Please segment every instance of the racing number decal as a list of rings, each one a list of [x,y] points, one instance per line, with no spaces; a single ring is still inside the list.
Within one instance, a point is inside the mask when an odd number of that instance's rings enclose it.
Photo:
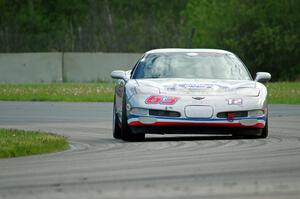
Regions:
[[[160,103],[160,104],[167,105],[171,105],[176,103],[178,98],[176,97],[174,97],[164,96],[161,102]]]
[[[162,99],[162,97],[160,96],[150,96],[150,97],[146,99],[145,103],[148,104],[158,104]]]
[[[145,103],[148,104],[157,104],[168,105],[172,105],[176,103],[178,99],[177,97],[163,96],[158,96],[152,95],[154,96],[151,96],[145,100]]]

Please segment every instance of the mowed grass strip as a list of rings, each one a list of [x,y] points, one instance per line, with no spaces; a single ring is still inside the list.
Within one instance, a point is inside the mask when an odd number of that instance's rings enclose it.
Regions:
[[[53,83],[51,84],[0,84],[0,100],[25,101],[54,101],[77,102],[112,102],[114,93],[114,83]],[[273,83],[268,83],[269,97],[269,103],[274,104],[300,104],[300,82],[277,82]]]
[[[78,102],[109,102],[113,100],[114,83],[52,83],[50,84],[0,84],[0,100],[23,101],[55,101]]]
[[[269,103],[274,104],[300,104],[300,82],[273,82],[275,83],[270,83],[268,84],[269,98]]]
[[[11,157],[25,156],[30,155],[47,153],[60,151],[68,149],[69,146],[67,140],[62,136],[56,135],[49,133],[45,133],[29,131],[20,130],[12,129],[4,129],[0,128],[0,158]]]

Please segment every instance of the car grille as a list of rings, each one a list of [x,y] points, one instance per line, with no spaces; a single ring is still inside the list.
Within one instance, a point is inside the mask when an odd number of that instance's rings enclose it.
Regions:
[[[149,115],[160,116],[175,117],[180,117],[180,113],[175,111],[158,110],[156,110],[150,109],[149,111]]]
[[[217,114],[217,117],[220,118],[226,118],[228,117],[228,113],[233,113],[234,117],[247,117],[248,115],[248,111],[234,111],[232,112],[221,112]]]

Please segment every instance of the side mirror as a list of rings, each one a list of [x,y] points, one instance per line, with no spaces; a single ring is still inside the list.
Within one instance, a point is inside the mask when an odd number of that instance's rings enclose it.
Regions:
[[[111,77],[114,79],[121,79],[125,80],[126,78],[126,72],[121,70],[115,70],[111,72]]]
[[[262,83],[264,83],[268,82],[271,78],[271,74],[267,72],[257,72],[256,75],[255,81]]]

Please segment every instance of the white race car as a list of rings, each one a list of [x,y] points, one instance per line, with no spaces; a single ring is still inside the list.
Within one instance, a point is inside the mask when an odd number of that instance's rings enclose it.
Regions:
[[[264,72],[258,72],[254,81],[246,67],[236,55],[228,51],[211,49],[159,49],[146,52],[136,64],[132,70],[128,71],[115,70],[111,74],[112,78],[117,79],[116,84],[113,111],[113,138],[131,141],[143,140],[146,134],[156,133],[161,134],[169,133],[178,134],[188,134],[193,133],[200,134],[230,134],[236,136],[267,138],[268,132],[267,88],[262,84],[270,80],[271,74]]]

